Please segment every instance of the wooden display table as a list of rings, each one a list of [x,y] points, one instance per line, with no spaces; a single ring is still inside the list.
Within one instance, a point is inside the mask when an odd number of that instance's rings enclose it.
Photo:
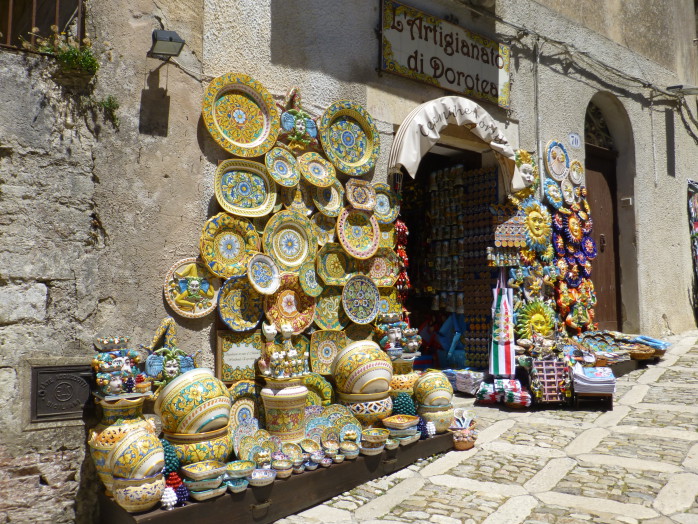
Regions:
[[[274,481],[271,485],[260,488],[249,487],[243,493],[233,494],[229,492],[213,500],[202,502],[190,502],[186,506],[167,511],[157,509],[144,513],[131,515],[102,493],[100,497],[100,522],[108,524],[135,523],[150,523],[185,524],[213,522],[240,523],[270,523],[318,504],[368,481],[390,474],[411,464],[420,459],[451,450],[453,446],[452,434],[447,433],[374,456],[360,456],[354,460],[311,471]]]

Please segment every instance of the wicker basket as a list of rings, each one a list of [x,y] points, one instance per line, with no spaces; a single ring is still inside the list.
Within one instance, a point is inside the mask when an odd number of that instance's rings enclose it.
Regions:
[[[462,451],[471,449],[474,447],[475,443],[474,441],[454,441],[454,449],[457,450]]]
[[[633,346],[628,348],[631,359],[636,360],[647,360],[653,358],[655,354],[655,350],[653,348],[647,347]]]

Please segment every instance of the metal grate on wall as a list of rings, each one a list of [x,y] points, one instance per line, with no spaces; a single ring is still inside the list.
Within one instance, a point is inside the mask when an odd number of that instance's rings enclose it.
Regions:
[[[76,41],[80,42],[84,33],[83,0],[0,0],[0,46],[21,49],[23,41],[29,42],[33,45],[37,36],[49,36],[53,33],[51,26],[57,26],[59,32],[67,33],[73,35]],[[39,30],[32,32],[33,27]]]

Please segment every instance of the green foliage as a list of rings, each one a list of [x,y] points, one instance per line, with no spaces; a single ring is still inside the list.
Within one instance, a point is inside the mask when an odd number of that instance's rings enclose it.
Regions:
[[[110,95],[104,99],[97,101],[97,105],[103,110],[106,118],[111,121],[114,126],[118,128],[120,123],[120,120],[116,112],[119,109],[120,105],[117,99],[114,96]]]
[[[75,40],[73,36],[59,31],[57,26],[53,25],[51,28],[52,34],[45,37],[38,35],[38,28],[34,28],[30,34],[32,40],[22,39],[22,45],[24,49],[54,55],[63,71],[95,75],[100,65],[92,50],[92,43],[89,37],[82,38],[82,42]]]
[[[57,59],[62,68],[67,71],[77,71],[92,75],[96,74],[100,65],[93,53],[90,47],[77,48],[75,47],[70,47],[64,50],[61,50],[55,53]]]

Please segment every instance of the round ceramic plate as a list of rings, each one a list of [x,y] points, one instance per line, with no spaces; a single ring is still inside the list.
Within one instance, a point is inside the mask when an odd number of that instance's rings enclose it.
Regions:
[[[229,159],[220,163],[216,171],[214,185],[217,201],[224,210],[232,214],[249,217],[264,216],[271,212],[276,201],[276,186],[267,173],[263,164],[241,159]]]
[[[299,270],[299,281],[302,288],[305,293],[313,297],[317,297],[322,293],[323,287],[318,281],[315,265],[315,259],[309,260],[302,264]]]
[[[293,460],[301,458],[303,452],[299,445],[294,443],[284,443],[282,446],[282,451]]]
[[[396,283],[400,270],[398,257],[392,249],[386,248],[379,248],[374,256],[360,263],[361,271],[365,275],[369,276],[378,287],[391,287]]]
[[[280,332],[283,324],[290,324],[294,334],[299,334],[312,324],[315,311],[315,299],[305,294],[300,286],[297,275],[293,273],[282,273],[281,278],[281,283],[277,292],[270,296],[265,297],[264,304],[264,310],[267,318]]]
[[[379,288],[380,299],[378,304],[379,314],[402,313],[402,307],[399,301],[397,290],[394,286],[389,288]]]
[[[313,187],[303,180],[301,180],[294,188],[283,188],[281,195],[281,199],[283,206],[287,209],[296,211],[305,216],[309,216],[314,211],[315,207],[313,201]]]
[[[271,176],[280,186],[287,187],[293,187],[297,185],[300,179],[300,174],[298,170],[296,160],[292,153],[287,150],[280,147],[275,147],[265,155],[265,164],[268,171]]]
[[[374,283],[370,278],[363,275],[354,275],[345,285],[342,292],[342,304],[344,311],[351,321],[357,324],[367,324],[373,321],[379,312],[378,307],[380,299],[380,295],[378,289]]]
[[[317,326],[325,330],[341,330],[349,323],[349,319],[342,309],[341,304],[341,288],[333,286],[327,286],[317,299],[314,321]]]
[[[546,146],[545,159],[546,170],[551,177],[557,181],[561,182],[566,179],[570,166],[570,160],[566,149],[563,144],[552,139]]]
[[[216,308],[218,295],[221,281],[210,272],[201,260],[194,257],[179,260],[169,270],[164,281],[164,292],[167,302],[176,313],[187,318],[200,318],[210,313]]]
[[[238,423],[236,418],[231,417],[231,420],[234,426],[233,437],[233,444],[235,453],[239,456],[239,449],[242,439],[246,437],[251,437],[259,428],[258,420],[254,418],[245,422]],[[231,416],[232,414],[232,408],[231,410]]]
[[[573,184],[577,185],[581,184],[584,178],[584,170],[583,166],[579,160],[573,160],[570,164],[569,173],[569,177]]]
[[[253,255],[248,264],[248,268],[247,275],[250,282],[255,289],[260,293],[266,295],[270,295],[277,291],[280,283],[280,274],[278,268],[274,262],[269,256],[259,253]]]
[[[298,158],[298,164],[301,175],[311,184],[318,187],[327,187],[331,186],[337,181],[334,166],[315,152],[310,152],[302,155]]]
[[[263,302],[262,297],[252,286],[250,282],[247,278],[239,277],[234,277],[226,281],[221,288],[218,302],[219,314],[221,318],[232,331],[246,331],[256,327],[263,313]]]
[[[256,157],[265,154],[274,144],[280,131],[279,115],[273,98],[261,84],[249,76],[238,73],[229,73],[216,78],[210,83],[204,96],[202,114],[206,127],[216,142],[229,152],[242,157]]]
[[[373,211],[376,204],[376,194],[374,188],[367,181],[356,179],[350,179],[346,185],[346,191],[347,201],[356,209],[367,211]]]
[[[208,220],[204,226],[200,240],[200,253],[209,270],[220,277],[228,278],[245,274],[251,251],[259,251],[259,237],[254,226],[247,220],[243,218],[233,217],[225,213],[219,213]]]
[[[336,356],[347,344],[346,334],[342,331],[328,330],[315,331],[311,336],[310,355],[310,364],[313,372],[327,375],[331,374],[331,366]]]
[[[323,406],[330,405],[333,399],[333,392],[332,385],[318,373],[307,373],[303,378],[302,383],[309,391],[309,393],[314,393],[317,397],[320,403],[315,405]],[[308,420],[307,413],[306,415],[306,420]]]
[[[341,183],[337,179],[331,186],[325,187],[317,187],[315,188],[313,201],[320,213],[329,217],[337,217],[343,208],[344,202],[344,195],[345,193]]]
[[[310,218],[314,226],[317,239],[319,245],[323,246],[327,243],[335,242],[336,236],[336,220],[321,213],[317,213]]]
[[[363,107],[353,102],[345,100],[335,102],[326,109],[319,123],[319,135],[324,150],[328,158],[340,171],[352,176],[360,176],[368,172],[375,166],[380,148],[380,142],[377,129],[371,117]]]
[[[294,271],[307,259],[314,258],[317,246],[312,223],[306,218],[294,211],[287,210],[276,213],[268,222],[264,232],[263,239],[264,250],[276,263],[280,269],[287,271]]]
[[[565,203],[569,206],[575,203],[576,199],[574,186],[569,179],[566,179],[561,182],[560,186],[561,186],[562,197]]]
[[[374,208],[374,213],[378,222],[382,224],[386,224],[394,222],[399,214],[400,208],[396,194],[391,189],[387,184],[380,183],[374,185],[376,196],[376,204]]]
[[[356,261],[349,256],[342,248],[340,244],[334,243],[326,243],[319,251],[316,257],[316,262],[317,274],[326,285],[331,286],[343,286],[351,276],[355,275],[356,269]]]
[[[337,234],[339,241],[343,248],[347,253],[355,258],[362,259],[367,259],[374,255],[378,248],[380,237],[380,232],[376,218],[372,215],[366,212],[359,210],[345,208],[340,214],[337,223]]]
[[[255,404],[253,400],[249,398],[241,398],[232,403],[230,418],[236,427],[246,424],[254,418],[255,418]]]
[[[392,249],[394,249],[397,244],[397,234],[395,228],[394,223],[387,224],[379,223],[380,239],[379,243],[380,247],[386,247]]]

